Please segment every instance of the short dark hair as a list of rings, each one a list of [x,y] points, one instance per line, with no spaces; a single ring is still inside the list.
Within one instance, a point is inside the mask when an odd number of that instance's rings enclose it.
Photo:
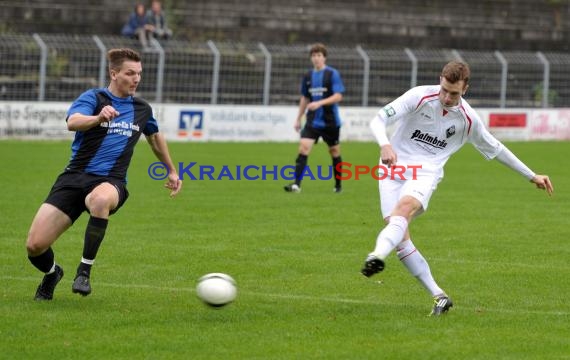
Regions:
[[[132,61],[139,62],[141,61],[141,57],[139,53],[129,48],[119,48],[117,49],[113,49],[109,50],[107,54],[107,58],[109,63],[109,70],[114,70],[119,71],[125,61]]]
[[[324,57],[327,57],[327,49],[325,45],[321,43],[316,43],[311,46],[309,55],[311,56],[315,53],[322,53]]]
[[[455,83],[462,80],[467,84],[468,84],[470,76],[470,69],[468,64],[464,62],[458,61],[451,61],[445,65],[442,71],[441,76],[451,83]]]

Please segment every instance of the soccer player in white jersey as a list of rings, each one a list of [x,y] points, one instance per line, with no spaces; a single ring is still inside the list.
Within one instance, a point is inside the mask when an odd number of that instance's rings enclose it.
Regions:
[[[448,295],[438,286],[431,273],[429,265],[412,242],[408,225],[412,219],[427,210],[430,198],[443,176],[443,168],[448,159],[468,141],[488,160],[495,159],[517,172],[541,189],[545,189],[550,196],[554,192],[549,176],[536,174],[523,163],[508,149],[488,132],[478,115],[462,97],[468,89],[470,70],[468,64],[453,60],[444,66],[440,78],[440,84],[433,86],[419,86],[411,89],[379,111],[370,126],[381,148],[381,163],[388,168],[397,164],[399,169],[407,169],[401,176],[389,177],[379,181],[381,208],[382,216],[387,224],[378,235],[375,248],[368,256],[361,271],[364,276],[369,277],[383,270],[386,257],[395,249],[398,257],[411,274],[416,277],[434,298],[434,304],[430,315],[438,316],[448,311],[454,305]],[[398,126],[389,140],[386,126],[398,122]]]

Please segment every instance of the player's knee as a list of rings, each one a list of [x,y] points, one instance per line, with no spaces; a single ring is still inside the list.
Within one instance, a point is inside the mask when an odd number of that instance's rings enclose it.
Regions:
[[[91,214],[100,216],[109,213],[116,205],[117,201],[115,196],[102,192],[92,192],[86,200],[86,206]]]
[[[26,243],[26,250],[29,256],[35,256],[39,255],[44,252],[46,248],[42,243],[35,232],[31,231],[30,230]]]
[[[391,215],[394,216],[402,216],[408,219],[408,221],[413,218],[416,213],[421,210],[422,206],[420,202],[416,200],[414,201],[406,201],[406,199],[402,199],[398,204],[396,208]]]
[[[311,147],[306,145],[300,145],[298,150],[299,154],[307,156],[310,152],[311,151]]]

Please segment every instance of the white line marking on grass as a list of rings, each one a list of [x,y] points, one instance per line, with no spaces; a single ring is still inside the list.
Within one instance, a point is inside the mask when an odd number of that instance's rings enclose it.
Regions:
[[[511,268],[515,267],[536,270],[546,270],[550,271],[554,270],[559,271],[567,271],[569,267],[565,264],[553,264],[550,262],[541,262],[537,261],[533,262],[513,262],[495,261],[487,260],[483,257],[477,260],[473,260],[455,257],[428,256],[424,252],[423,254],[429,262],[435,262],[456,264],[465,265],[495,266],[502,268]],[[266,248],[260,250],[261,252],[287,254],[300,254],[308,256],[318,256],[322,255],[322,251],[318,250],[309,250],[281,249]],[[201,247],[200,250],[211,250],[211,247]],[[344,261],[340,256],[337,261]],[[358,256],[358,260],[362,257]],[[396,260],[395,256],[392,260]],[[334,258],[329,260],[334,261]]]
[[[426,260],[431,261],[446,263],[452,263],[464,265],[468,264],[489,266],[493,266],[501,268],[511,268],[515,267],[526,268],[535,270],[539,269],[546,270],[568,270],[567,265],[560,264],[559,266],[549,263],[547,264],[536,262],[517,263],[513,262],[491,261],[479,260],[474,260],[454,258],[430,257],[426,257]]]
[[[244,291],[240,289],[239,292],[240,296],[249,296],[291,300],[325,302],[349,304],[377,305],[394,306],[410,306],[406,304],[400,302],[396,303],[387,301],[377,301],[353,299],[336,297],[322,297],[307,295],[283,294]],[[459,306],[462,309],[477,313],[489,313],[512,314],[516,315],[527,314],[555,316],[570,316],[570,311],[549,311],[513,309]],[[179,287],[169,287],[140,284],[119,284],[113,283],[97,282],[97,286],[117,288],[142,289],[156,291],[167,291],[195,293],[195,288]],[[0,276],[0,279],[7,280],[37,282],[38,278],[4,276]]]

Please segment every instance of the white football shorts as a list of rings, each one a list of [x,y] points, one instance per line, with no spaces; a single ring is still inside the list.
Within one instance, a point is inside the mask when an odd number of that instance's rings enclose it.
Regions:
[[[418,216],[428,208],[430,199],[437,186],[443,177],[443,171],[427,171],[415,169],[415,174],[412,169],[408,168],[401,176],[396,175],[393,180],[389,177],[379,181],[379,187],[381,210],[383,219],[388,218],[398,202],[403,196],[408,195],[417,199],[422,205],[422,209],[414,215]]]

